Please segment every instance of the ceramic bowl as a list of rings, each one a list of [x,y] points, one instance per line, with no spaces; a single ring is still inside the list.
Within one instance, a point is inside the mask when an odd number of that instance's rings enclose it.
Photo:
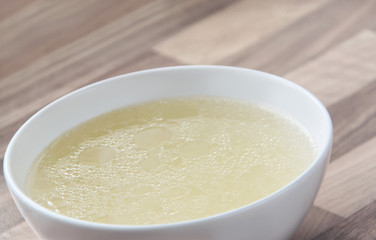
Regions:
[[[330,155],[332,140],[332,126],[330,117],[327,111],[317,98],[301,87],[280,77],[254,70],[222,66],[180,66],[147,70],[123,75],[104,80],[77,90],[53,102],[35,114],[19,129],[12,139],[6,151],[4,159],[4,176],[11,194],[18,208],[30,226],[41,239],[89,239],[172,240],[181,239],[188,240],[213,239],[218,240],[263,239],[289,239],[295,231],[312,205],[323,177]],[[271,105],[283,111],[306,127],[312,136],[318,148],[318,156],[306,171],[285,187],[262,199],[240,208],[213,216],[179,223],[134,226],[128,225],[117,225],[94,223],[70,218],[51,211],[37,204],[25,194],[25,179],[32,162],[45,147],[64,132],[79,124],[98,115],[125,106],[158,99],[196,95],[217,96],[224,96]]]

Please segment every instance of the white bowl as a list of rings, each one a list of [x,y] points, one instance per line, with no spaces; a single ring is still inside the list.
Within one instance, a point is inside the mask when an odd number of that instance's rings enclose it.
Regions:
[[[332,126],[330,117],[327,111],[317,98],[301,87],[280,77],[258,71],[233,67],[217,66],[181,66],[147,70],[119,76],[84,87],[65,96],[48,105],[33,116],[19,129],[10,142],[4,157],[4,174],[9,189],[18,208],[29,224],[41,239],[88,239],[92,240],[107,239],[157,240],[182,239],[190,240],[209,239],[227,240],[246,239],[286,239],[290,238],[312,205],[323,177],[330,155],[332,140]],[[291,183],[274,193],[258,201],[237,209],[205,218],[178,223],[136,226],[93,223],[70,218],[53,212],[37,204],[25,194],[25,178],[33,161],[42,150],[52,141],[64,132],[82,122],[101,114],[124,106],[157,99],[192,95],[225,96],[268,104],[280,109],[295,119],[308,129],[318,147],[318,156],[308,169]]]

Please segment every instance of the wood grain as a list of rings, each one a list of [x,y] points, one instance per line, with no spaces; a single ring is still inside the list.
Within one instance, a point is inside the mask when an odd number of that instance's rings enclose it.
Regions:
[[[269,34],[287,25],[320,5],[326,0],[314,0],[298,2],[294,0],[284,0],[275,2],[272,6],[269,1],[242,1],[235,3],[221,11],[208,17],[197,23],[181,31],[157,45],[154,49],[160,53],[169,56],[173,56],[183,63],[198,64],[214,64],[225,58],[240,52],[245,48],[253,44]],[[259,20],[264,18],[264,22]]]
[[[322,54],[308,63],[301,66],[287,74],[283,75],[287,78],[303,86],[314,94],[327,106],[329,106],[338,101],[347,97],[358,90],[362,88],[371,82],[376,78],[376,47],[376,33],[371,31],[365,30],[355,35],[355,36]]]
[[[321,234],[314,238],[316,240],[330,240],[334,239],[338,240],[343,239],[348,239],[371,240],[376,239],[376,200],[345,220],[339,224]]]
[[[35,0],[20,0],[18,1],[9,1],[5,3],[2,3],[2,7],[0,9],[0,21],[7,18],[7,17],[12,15],[20,9],[24,8],[26,5],[31,3]]]
[[[1,38],[0,44],[4,45],[15,44],[18,48],[4,48],[0,57],[0,77],[6,76],[23,67],[29,64],[47,53],[51,52],[64,45],[101,27],[140,6],[140,3],[148,1],[138,1],[134,0],[130,1],[126,4],[121,4],[122,0],[112,0],[106,1],[93,0],[89,1],[63,1],[59,4],[53,1],[37,1],[18,11],[0,24],[0,31],[3,29],[13,29]],[[109,5],[116,5],[116,8],[108,8]],[[25,37],[29,41],[24,41]]]
[[[376,137],[375,137],[341,157],[337,160],[331,163],[329,166],[321,188],[317,198],[316,197],[315,205],[345,218],[348,217],[369,204],[376,200],[376,189],[375,185],[376,181],[376,152],[368,151],[366,150],[376,146]]]
[[[87,1],[3,0],[0,4],[0,194],[0,239],[37,239],[16,208],[5,183],[2,166],[4,152],[8,143],[15,132],[31,115],[50,102],[67,93],[88,84],[113,76],[148,68],[187,64],[223,64],[258,69],[283,76],[303,86],[320,98],[327,107],[332,117],[334,129],[334,142],[331,162],[316,201],[292,239],[376,239],[376,147],[376,0],[265,0],[220,0],[216,1],[204,0],[181,1],[167,0],[110,0],[106,1],[94,0]]]
[[[313,206],[303,221],[301,226],[292,238],[292,240],[310,239],[314,238],[317,234],[325,231],[333,227],[342,222],[344,218],[325,210],[320,208],[316,206]]]
[[[338,0],[334,1],[329,1],[325,4],[319,7],[311,13],[301,17],[284,28],[273,32],[242,52],[226,59],[220,62],[222,64],[228,64],[257,69],[279,75],[283,75],[310,61],[324,53],[334,46],[366,28],[375,21],[376,1],[372,0],[362,0],[358,1],[348,0]]]
[[[0,235],[0,240],[9,240],[20,239],[35,240],[39,239],[31,229],[25,221],[15,226],[8,231],[3,234]]]
[[[376,132],[376,93],[376,77],[372,82],[350,96],[329,107],[329,111],[331,115],[334,126],[334,144],[332,154],[332,161],[337,160],[340,156],[375,136]]]
[[[24,221],[22,216],[18,213],[17,209],[8,191],[5,183],[4,176],[0,175],[0,197],[1,195],[0,202],[0,216],[1,221],[0,228],[0,235],[16,225],[17,225]]]

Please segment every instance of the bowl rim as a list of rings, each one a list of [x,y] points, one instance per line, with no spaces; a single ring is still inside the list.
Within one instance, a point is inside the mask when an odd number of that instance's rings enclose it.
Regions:
[[[86,228],[94,228],[100,230],[123,231],[141,231],[156,230],[194,225],[209,221],[216,220],[250,210],[272,199],[294,187],[303,178],[321,161],[326,161],[327,157],[330,153],[332,145],[333,133],[333,128],[331,118],[327,110],[318,98],[304,88],[297,84],[284,78],[280,77],[276,75],[256,70],[239,67],[216,65],[184,65],[182,66],[174,66],[148,69],[124,74],[105,79],[85,86],[70,92],[53,101],[39,110],[34,114],[19,128],[11,139],[4,154],[3,165],[4,178],[12,196],[25,204],[30,208],[44,215],[64,223]],[[319,109],[329,131],[326,134],[322,150],[318,152],[317,156],[307,169],[296,178],[283,187],[272,193],[258,200],[238,208],[201,218],[177,222],[157,224],[141,225],[135,225],[98,223],[77,219],[56,213],[36,203],[19,188],[11,173],[10,166],[11,156],[14,146],[23,130],[31,123],[42,113],[56,104],[72,96],[109,82],[144,74],[152,74],[156,72],[185,70],[210,69],[225,69],[235,71],[244,71],[251,72],[255,75],[261,75],[266,76],[274,80],[282,81],[286,85],[292,87],[301,92],[315,104]]]

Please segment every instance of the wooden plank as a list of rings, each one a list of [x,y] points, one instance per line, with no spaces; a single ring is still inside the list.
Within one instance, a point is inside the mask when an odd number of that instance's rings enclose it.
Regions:
[[[344,218],[325,210],[320,208],[316,206],[313,206],[308,213],[299,227],[297,231],[294,235],[291,240],[311,239],[317,235],[331,228],[344,220]]]
[[[345,240],[355,239],[360,240],[372,240],[376,239],[376,200],[370,204],[354,214],[340,224],[328,230],[314,238],[316,240],[334,240],[332,239]]]
[[[351,149],[373,137],[376,133],[372,126],[375,122],[374,114],[376,110],[374,108],[376,101],[376,47],[376,32],[364,30],[319,57],[289,73],[285,77],[303,86],[317,96],[329,109],[334,125],[334,142],[332,154],[332,160],[334,160]]]
[[[0,234],[8,230],[15,225],[18,224],[23,221],[23,217],[20,214],[16,208],[16,207],[8,190],[3,174],[3,170],[1,169],[0,180],[0,230]],[[1,167],[2,169],[2,160],[1,162]]]
[[[47,76],[50,78],[55,75],[57,71],[62,71],[63,67],[81,66],[80,69],[74,68],[79,73],[84,71],[88,64],[94,69],[100,67],[104,68],[108,65],[117,63],[123,58],[131,58],[135,52],[140,53],[148,51],[148,47],[152,46],[157,39],[162,39],[170,32],[185,26],[204,16],[225,6],[227,0],[221,1],[209,2],[202,5],[200,0],[190,1],[183,4],[179,4],[175,1],[169,0],[159,2],[154,2],[143,7],[83,37],[72,43],[46,55],[41,59],[11,76],[4,78],[0,81],[0,98],[4,99],[18,91],[37,83],[38,80]],[[181,15],[186,11],[193,12],[189,15]],[[179,21],[172,21],[170,20],[178,17]],[[159,14],[165,11],[169,14]],[[72,70],[63,73],[70,73]],[[31,77],[37,74],[37,77]]]
[[[243,1],[233,4],[227,8],[200,21],[172,36],[154,47],[155,50],[170,57],[176,58],[178,61],[193,64],[213,64],[235,54],[238,54],[251,45],[261,40],[266,36],[277,30],[282,28],[297,19],[318,7],[327,0],[295,1],[297,0],[283,0],[281,1]]]
[[[19,69],[26,66],[44,55],[89,33],[103,26],[126,13],[131,12],[151,0],[146,0],[138,1],[134,0],[130,1],[112,0],[106,1],[94,0],[92,1],[62,1],[57,4],[53,1],[37,1],[25,7],[0,23],[0,46],[9,46],[2,49],[0,57],[0,78],[7,76]],[[107,8],[112,5],[116,5],[116,8]],[[27,37],[27,41],[23,40]]]
[[[291,24],[263,38],[255,44],[245,49],[240,53],[223,60],[219,64],[230,65],[235,65],[243,67],[257,69],[278,75],[282,75],[310,61],[339,43],[347,39],[358,32],[369,26],[371,22],[376,22],[376,1],[372,0],[362,0],[358,1],[348,0],[331,1],[299,19]]]
[[[376,91],[376,77],[373,82],[365,86],[360,90],[349,97],[329,107],[329,113],[331,114],[334,127],[334,133],[333,148],[331,158],[332,162],[350,150],[360,145],[375,136],[376,136]]]
[[[0,21],[1,21],[9,16],[13,14],[24,7],[33,2],[35,0],[16,0],[12,1],[1,1],[0,4]]]
[[[19,224],[23,221],[24,221],[23,217],[21,216],[12,199],[8,199],[8,200],[1,203],[0,208],[0,234],[10,229],[14,226]]]
[[[334,103],[349,96],[362,88],[371,82],[376,78],[376,45],[376,32],[365,30],[359,33],[348,40],[333,48],[329,51],[321,55],[317,58],[300,67],[285,75],[286,78],[295,82],[306,88],[319,98],[327,107]]]
[[[344,155],[337,160],[331,163],[328,168],[322,185],[318,195],[315,201],[315,205],[343,217],[348,217],[369,204],[376,200],[376,189],[375,185],[376,181],[376,152],[374,151],[376,144],[376,136],[374,138],[365,143]]]
[[[7,231],[14,226],[25,220],[23,218],[17,209],[9,192],[7,188],[3,174],[3,171],[1,171],[0,178],[0,230],[0,234]]]
[[[10,140],[16,131],[31,115],[26,115],[20,120],[15,122],[7,127],[1,125],[0,128],[0,157],[1,155],[0,164],[0,170],[1,168],[0,175],[4,174],[3,173],[2,169],[3,167],[3,157],[7,146]]]
[[[22,239],[33,240],[37,240],[39,239],[36,235],[31,229],[25,221],[15,226],[14,227],[7,231],[1,234],[0,235],[0,240],[7,240]]]
[[[11,199],[11,197],[7,188],[3,174],[1,174],[0,177],[0,205],[5,204],[3,203]],[[3,172],[2,170],[1,173]]]

